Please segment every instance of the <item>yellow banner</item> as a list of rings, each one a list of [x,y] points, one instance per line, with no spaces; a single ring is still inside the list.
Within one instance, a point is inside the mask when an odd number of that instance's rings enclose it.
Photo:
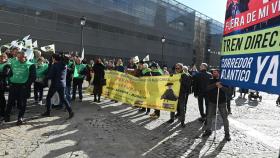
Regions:
[[[167,75],[163,76],[145,77],[138,78],[131,75],[115,71],[106,71],[105,77],[106,79],[106,85],[103,89],[103,96],[115,100],[135,106],[144,107],[154,109],[169,111],[175,112],[177,107],[178,98],[180,85],[179,81],[181,76],[179,74],[171,76]]]
[[[222,55],[228,55],[249,54],[258,53],[271,52],[280,51],[280,37],[279,39],[280,33],[280,26],[276,27],[259,31],[257,31],[249,33],[235,35],[229,36],[223,38],[222,47]]]

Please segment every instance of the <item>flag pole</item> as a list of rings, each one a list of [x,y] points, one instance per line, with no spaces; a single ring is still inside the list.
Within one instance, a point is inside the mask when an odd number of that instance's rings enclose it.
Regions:
[[[218,88],[217,97],[216,109],[215,122],[215,128],[214,137],[214,141],[216,139],[216,135],[217,125],[217,121],[218,115],[217,117],[218,110],[219,100],[220,88]]]

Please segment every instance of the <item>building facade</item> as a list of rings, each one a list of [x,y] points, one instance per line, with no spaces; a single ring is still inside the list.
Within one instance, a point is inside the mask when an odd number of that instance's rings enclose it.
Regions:
[[[211,65],[218,65],[223,28],[223,24],[216,21],[174,0],[0,0],[0,35],[2,45],[6,42],[21,38],[27,35],[31,34],[32,38],[37,40],[40,46],[52,44],[56,44],[56,50],[61,51],[80,51],[81,32],[80,19],[83,16],[87,17],[86,25],[84,28],[84,39],[85,55],[91,57],[101,56],[104,57],[114,57],[129,58],[138,55],[140,59],[149,54],[151,59],[157,61],[164,60],[169,66],[177,62],[182,62],[188,65],[195,63],[207,62]],[[166,41],[163,45],[161,39],[165,35]]]

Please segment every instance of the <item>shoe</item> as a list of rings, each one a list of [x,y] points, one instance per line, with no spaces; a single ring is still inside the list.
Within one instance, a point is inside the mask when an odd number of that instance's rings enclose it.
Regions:
[[[176,113],[175,116],[175,118],[178,118],[179,117],[179,113]]]
[[[156,115],[157,114],[153,113],[149,115],[151,116],[151,117]]]
[[[167,123],[171,123],[170,124],[174,122],[174,121],[175,120],[171,119],[167,121]]]
[[[203,133],[202,137],[209,137],[212,133],[212,131],[207,131],[207,130]]]
[[[146,112],[145,115],[149,115],[150,112]]]
[[[67,119],[70,119],[74,117],[74,112],[70,112],[69,114],[69,118]]]
[[[16,125],[19,126],[23,124],[23,119],[21,118],[17,121]]]
[[[43,102],[41,101],[39,101],[38,104],[42,106],[43,106]]]
[[[7,117],[7,115],[4,119],[5,122],[10,122],[10,117]]]
[[[97,102],[97,98],[96,100],[95,98],[93,102]]]
[[[40,116],[46,117],[50,117],[50,112],[45,112]]]
[[[198,119],[200,122],[205,122],[206,118],[205,120],[205,117],[202,117]]]
[[[227,141],[231,141],[231,138],[229,134],[226,134],[224,139]]]
[[[186,124],[182,122],[181,123],[181,127],[184,128],[186,127]]]
[[[158,119],[160,117],[156,115],[153,116],[151,116],[151,119]]]
[[[231,110],[230,112],[228,112],[229,115],[233,115],[232,114]]]
[[[97,99],[97,103],[100,103],[102,101],[98,100]]]
[[[144,108],[142,108],[137,111],[139,112],[145,112],[147,110]]]

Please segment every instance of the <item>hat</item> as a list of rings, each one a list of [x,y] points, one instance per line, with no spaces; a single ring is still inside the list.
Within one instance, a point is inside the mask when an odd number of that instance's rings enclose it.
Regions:
[[[201,65],[206,66],[204,67],[208,68],[208,64],[206,63],[202,63]]]
[[[170,86],[174,85],[174,84],[170,82],[165,85],[166,86]]]
[[[153,63],[149,66],[151,67],[156,67],[157,69],[158,65],[156,62],[152,62]]]

